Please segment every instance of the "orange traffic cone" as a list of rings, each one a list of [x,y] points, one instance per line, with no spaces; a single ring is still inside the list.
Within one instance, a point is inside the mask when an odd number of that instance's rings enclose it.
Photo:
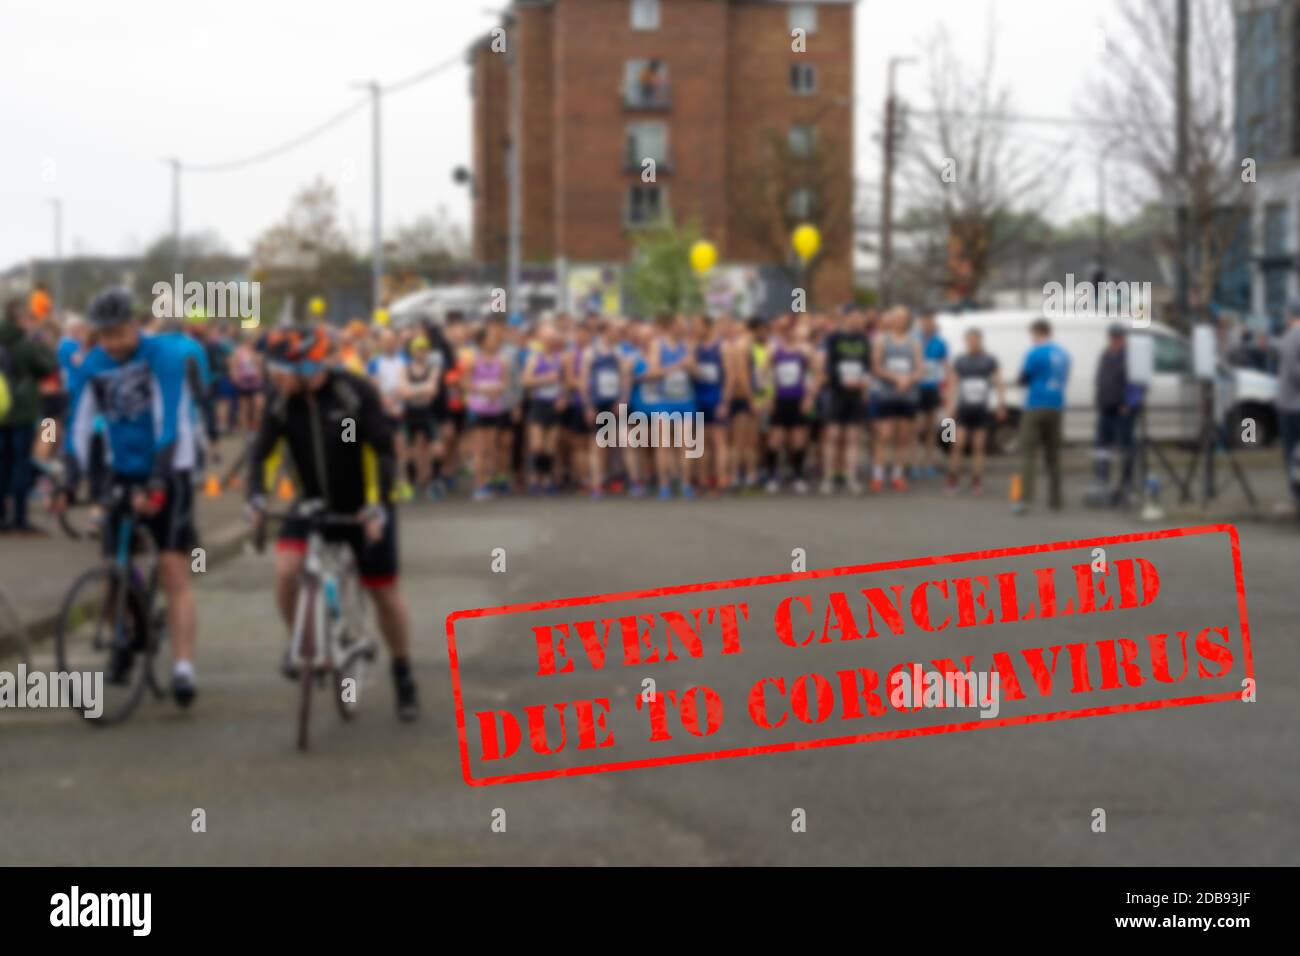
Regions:
[[[1009,500],[1014,503],[1020,501],[1022,497],[1022,479],[1020,473],[1015,473],[1012,477],[1009,492]]]
[[[212,498],[219,497],[221,493],[221,484],[219,478],[215,475],[209,475],[205,479],[204,492],[207,497]]]
[[[293,485],[288,476],[282,476],[279,482],[277,492],[278,498],[283,501],[292,501],[295,497]]]

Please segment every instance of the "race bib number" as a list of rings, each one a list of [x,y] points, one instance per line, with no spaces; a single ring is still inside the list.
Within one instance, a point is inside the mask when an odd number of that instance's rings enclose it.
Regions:
[[[688,397],[690,393],[690,381],[687,372],[683,369],[677,369],[667,374],[664,381],[664,392],[666,397],[670,399],[680,399]]]
[[[856,385],[863,379],[864,368],[862,361],[857,359],[840,360],[837,366],[839,381],[845,385]]]
[[[606,400],[618,397],[620,386],[620,377],[617,371],[610,369],[602,369],[597,371],[596,382],[596,391],[599,398]]]
[[[939,361],[935,360],[926,360],[924,364],[924,372],[926,381],[931,382],[936,382],[940,380],[941,374],[941,366]]]
[[[543,385],[537,387],[534,392],[534,397],[539,400],[546,401],[555,401],[559,396],[561,391],[561,387],[557,382]]]
[[[715,363],[707,363],[697,366],[697,375],[700,382],[708,384],[715,384],[719,382],[720,378],[720,367]]]
[[[911,374],[912,369],[912,365],[911,361],[907,356],[895,355],[889,357],[885,364],[888,371],[895,375],[903,376]]]
[[[797,386],[800,382],[802,371],[802,364],[795,360],[788,360],[776,363],[775,376],[778,387],[789,388]]]
[[[989,383],[985,378],[969,377],[961,379],[960,388],[961,403],[967,405],[982,406],[987,404],[989,389]]]

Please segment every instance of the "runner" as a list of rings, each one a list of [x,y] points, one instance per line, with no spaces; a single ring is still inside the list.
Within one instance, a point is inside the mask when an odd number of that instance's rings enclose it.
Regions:
[[[952,363],[948,381],[949,411],[954,417],[955,428],[954,441],[949,453],[947,490],[954,493],[958,488],[962,457],[968,438],[971,458],[971,492],[977,495],[981,493],[986,447],[995,419],[1001,421],[1005,415],[1005,399],[1003,383],[996,358],[984,351],[981,330],[971,328],[965,334],[966,351]],[[990,408],[990,398],[995,389],[997,396],[996,412]]]
[[[724,355],[731,396],[728,405],[728,423],[729,461],[732,466],[728,479],[728,487],[738,490],[757,487],[759,458],[756,396],[759,386],[753,350],[753,336],[745,323],[733,320],[728,322],[722,333],[725,342]]]
[[[236,333],[235,345],[229,356],[228,374],[236,393],[236,425],[248,434],[255,433],[263,411],[265,381],[261,358],[256,350],[253,337],[242,330]]]
[[[653,436],[655,471],[658,483],[658,495],[661,500],[671,499],[674,482],[679,487],[682,498],[694,498],[694,491],[682,449],[673,445],[674,417],[685,423],[685,417],[694,415],[695,407],[692,379],[694,360],[691,349],[684,337],[684,322],[681,316],[663,316],[659,321],[659,336],[653,342],[650,352],[650,363],[644,377],[655,387],[649,391],[643,386],[642,398],[652,416],[650,426]],[[664,413],[656,417],[655,412]]]
[[[921,313],[919,321],[919,337],[922,351],[923,373],[918,385],[918,409],[917,420],[919,448],[913,444],[913,473],[921,477],[933,477],[937,472],[935,466],[937,412],[941,404],[941,390],[948,377],[949,350],[947,344],[939,334],[937,319],[932,309]]]
[[[628,322],[624,330],[624,337],[619,346],[619,351],[627,361],[631,377],[628,399],[628,413],[647,412],[648,403],[657,402],[657,383],[647,380],[645,376],[649,366],[647,355],[652,339],[652,333],[647,323],[639,320]],[[648,449],[628,446],[626,430],[620,425],[620,444],[624,450],[624,461],[627,469],[629,485],[628,494],[632,497],[641,497],[645,494],[649,476],[652,472]]]
[[[618,418],[618,405],[627,403],[631,374],[632,359],[612,343],[610,334],[611,322],[598,318],[595,323],[593,339],[584,356],[581,377],[584,386],[583,403],[587,425],[590,432],[599,432],[599,422],[604,413],[609,413]],[[612,472],[611,464],[618,449],[614,446],[599,448],[593,438],[590,452],[590,495],[594,500],[602,497],[606,479]]]
[[[727,418],[734,385],[734,376],[728,375],[727,330],[730,320],[725,316],[715,320],[701,314],[695,321],[694,394],[696,409],[703,414],[704,432],[703,458],[698,478],[702,487],[717,492],[726,489],[731,482],[727,435]],[[710,455],[712,459],[712,468],[707,467]]]
[[[823,474],[821,492],[830,495],[834,490],[837,458],[848,492],[860,495],[862,487],[858,480],[858,457],[866,411],[866,397],[870,383],[871,345],[866,333],[863,314],[855,310],[842,317],[840,327],[830,334],[820,355],[821,378],[828,383],[828,398],[823,449]]]
[[[907,487],[904,469],[911,441],[912,423],[916,415],[917,390],[922,360],[920,342],[908,334],[909,316],[907,308],[899,306],[888,311],[883,321],[884,331],[875,338],[873,346],[873,366],[876,385],[876,453],[870,490],[875,493],[883,488],[887,469],[892,461],[892,487],[903,492]]]
[[[432,449],[437,430],[434,410],[441,376],[441,354],[432,354],[429,339],[419,334],[410,344],[411,359],[403,367],[403,379],[399,389],[399,397],[404,407],[404,422],[407,443],[415,472],[414,479],[421,492],[436,501],[437,493],[433,486]]]
[[[368,375],[379,391],[383,408],[393,439],[397,466],[395,476],[397,500],[410,501],[414,493],[406,475],[406,450],[403,432],[403,410],[400,392],[403,381],[406,356],[401,352],[399,340],[395,332],[385,328],[378,336],[378,352],[369,361],[367,368]]]
[[[782,484],[782,451],[788,451],[795,493],[807,493],[807,484],[804,478],[804,461],[808,431],[808,418],[814,393],[808,386],[808,376],[812,363],[811,350],[802,337],[797,315],[788,313],[776,322],[770,348],[769,385],[774,394],[768,448],[768,493],[778,493]]]
[[[353,552],[360,580],[374,604],[379,628],[391,655],[398,718],[410,722],[418,715],[417,687],[410,668],[408,608],[397,586],[399,570],[397,512],[393,505],[395,462],[391,421],[374,386],[363,377],[325,363],[330,346],[322,329],[277,330],[268,338],[267,351],[274,391],[250,455],[249,506],[254,523],[264,519],[267,489],[281,461],[291,468],[302,500],[322,500],[331,514],[359,516],[362,526],[335,526],[324,531],[327,541],[346,543]],[[287,519],[280,529],[275,562],[275,600],[287,628],[292,631],[298,591],[298,577],[306,551],[306,524]],[[355,423],[351,440],[344,440],[340,423]],[[295,677],[286,660],[285,673]]]
[[[120,287],[103,290],[92,302],[87,317],[100,342],[72,372],[69,449],[83,472],[90,469],[95,418],[103,416],[110,464],[109,485],[123,493],[108,512],[101,540],[105,556],[112,556],[118,544],[118,531],[130,508],[148,529],[158,547],[157,577],[166,597],[167,624],[174,664],[170,690],[179,706],[188,707],[197,695],[193,663],[197,626],[195,603],[190,585],[192,552],[199,544],[193,510],[193,477],[197,453],[195,422],[196,396],[191,392],[192,344],[180,333],[144,336],[130,290]],[[132,647],[116,649],[105,680],[120,681],[131,671]],[[71,489],[62,489],[52,500],[56,513],[67,506]]]
[[[565,374],[566,346],[555,324],[545,322],[539,330],[538,348],[529,354],[523,371],[522,384],[528,399],[526,440],[528,457],[527,468],[528,491],[532,494],[557,491],[555,470],[562,413],[567,405],[568,397],[565,390]]]
[[[509,372],[501,352],[504,330],[503,320],[495,316],[487,319],[479,334],[479,346],[470,352],[463,377],[468,415],[466,425],[470,433],[470,448],[475,489],[472,500],[478,502],[493,498],[491,482],[495,473],[500,431],[509,425],[505,401]]]

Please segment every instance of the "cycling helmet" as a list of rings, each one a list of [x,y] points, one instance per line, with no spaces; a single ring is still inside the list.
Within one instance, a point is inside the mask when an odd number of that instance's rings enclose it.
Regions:
[[[268,363],[271,367],[301,375],[311,375],[320,370],[330,351],[330,340],[324,332],[315,328],[288,328],[273,331],[266,339],[264,352]]]
[[[99,293],[91,302],[88,312],[88,320],[94,328],[103,328],[114,326],[131,319],[135,314],[133,293],[125,287],[119,286],[108,288]]]

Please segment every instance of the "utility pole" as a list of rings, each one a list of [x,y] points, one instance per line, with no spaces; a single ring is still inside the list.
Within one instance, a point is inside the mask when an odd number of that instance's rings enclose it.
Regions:
[[[892,304],[893,290],[893,259],[892,240],[893,196],[893,179],[895,160],[896,99],[895,88],[897,66],[914,61],[913,57],[890,57],[887,67],[887,93],[885,105],[885,126],[883,138],[883,160],[880,259],[880,292],[881,304],[886,307]]]
[[[1095,281],[1100,283],[1105,281],[1107,252],[1106,245],[1106,187],[1105,154],[1098,157],[1098,213],[1097,236],[1098,247],[1097,252],[1097,274]]]
[[[381,103],[382,89],[377,81],[357,85],[370,91],[372,99],[372,308],[372,317],[382,304],[382,284],[383,268],[381,186],[382,180],[381,133]]]
[[[1176,115],[1175,178],[1177,193],[1177,285],[1176,290],[1179,321],[1187,323],[1189,315],[1188,287],[1189,283],[1187,258],[1188,248],[1187,169],[1188,147],[1187,137],[1188,115],[1188,60],[1189,38],[1189,0],[1177,0],[1175,102]]]
[[[53,221],[55,266],[54,271],[54,310],[56,315],[62,315],[63,307],[63,265],[62,242],[62,204],[59,198],[49,199],[54,215]]]
[[[522,310],[520,300],[520,276],[522,213],[522,188],[521,145],[522,123],[520,71],[516,49],[517,33],[507,37],[507,68],[509,72],[509,130],[507,163],[508,195],[508,258],[507,281],[507,316]]]
[[[172,169],[172,225],[173,247],[173,272],[178,275],[182,273],[181,218],[181,167],[179,159],[173,158],[167,160]]]

